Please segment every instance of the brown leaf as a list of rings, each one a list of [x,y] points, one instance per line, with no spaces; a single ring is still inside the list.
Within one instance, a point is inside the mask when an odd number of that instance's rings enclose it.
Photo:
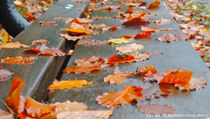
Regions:
[[[77,42],[76,46],[77,45],[82,45],[95,46],[99,46],[108,44],[108,42],[106,41],[98,41],[98,42],[95,40],[92,40],[88,41],[81,41]]]
[[[179,40],[174,34],[168,33],[163,34],[162,36],[158,37],[158,40],[161,41],[170,43],[170,42]]]
[[[138,52],[134,52],[130,54],[134,57],[134,58],[136,62],[143,61],[150,59],[151,55],[150,57],[149,53],[145,52],[140,53]]]
[[[16,56],[14,57],[9,57],[1,59],[1,63],[15,64],[25,64],[32,63],[36,60],[35,59],[34,57],[28,57]]]
[[[145,47],[143,45],[134,43],[130,43],[132,44],[128,44],[123,46],[116,47],[116,50],[119,52],[124,53],[131,52],[143,49]]]
[[[141,87],[131,86],[127,86],[129,87],[124,87],[122,91],[117,92],[105,93],[102,95],[97,96],[96,101],[103,106],[110,108],[112,107],[114,108],[119,105],[125,105],[131,103],[132,101],[140,99],[143,96],[141,92],[143,89]]]
[[[57,25],[56,21],[39,21],[39,24],[42,25]]]
[[[18,41],[14,42],[6,43],[0,45],[0,49],[3,48],[21,48],[30,47],[28,45],[22,44]]]
[[[61,37],[66,39],[69,40],[76,41],[82,39],[87,38],[87,36],[71,36],[67,34],[63,33],[60,34]]]
[[[10,79],[13,73],[12,73],[8,70],[0,67],[0,81],[1,81],[5,80]]]
[[[149,27],[141,26],[141,30],[143,31],[154,32],[159,32],[161,30],[159,28],[153,27]]]
[[[144,105],[139,105],[138,107],[139,111],[145,114],[157,115],[170,114],[174,114],[175,110],[173,107],[166,104],[146,104]]]
[[[172,21],[170,19],[162,18],[160,20],[156,20],[153,22],[157,25],[161,25],[172,24]]]
[[[57,89],[70,89],[74,88],[81,87],[92,84],[94,81],[86,82],[88,81],[82,80],[68,80],[64,81],[59,81],[52,84],[47,88],[52,90]]]
[[[48,41],[44,39],[39,39],[41,40],[36,40],[32,42],[32,45],[43,44],[47,44],[48,42]]]
[[[144,89],[142,92],[143,96],[142,100],[149,100],[149,101],[155,98],[159,98],[165,94],[160,90],[159,85],[153,85],[149,87]]]

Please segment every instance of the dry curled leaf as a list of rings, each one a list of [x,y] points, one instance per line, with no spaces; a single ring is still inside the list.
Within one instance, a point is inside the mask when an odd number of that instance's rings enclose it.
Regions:
[[[32,63],[36,60],[35,59],[34,57],[28,57],[16,56],[14,57],[9,57],[1,59],[1,63],[15,64],[25,64]]]
[[[39,24],[42,25],[57,25],[56,21],[39,21]]]
[[[28,115],[32,117],[36,117],[37,118],[42,117],[42,116],[50,113],[54,111],[56,107],[54,106],[41,103],[38,102],[29,97],[27,97],[25,101],[25,105],[24,107],[27,114]]]
[[[177,83],[176,82],[175,87],[177,87],[181,90],[184,91],[188,91],[201,89],[205,87],[206,87],[207,83],[203,77],[204,76],[199,76],[201,77],[193,78],[189,81],[191,82],[185,83]]]
[[[172,24],[172,21],[170,19],[162,18],[160,20],[156,20],[153,22],[157,25],[161,25]]]
[[[144,113],[145,114],[157,115],[161,115],[166,114],[166,115],[168,114],[172,114],[176,111],[175,110],[173,107],[166,104],[147,104],[143,105],[139,105],[137,106],[140,112]]]
[[[164,93],[160,90],[159,85],[153,85],[151,86],[147,88],[146,88],[142,91],[143,97],[141,100],[148,100],[149,101],[153,99],[159,98],[165,94],[166,93]]]
[[[74,88],[81,87],[92,84],[94,81],[90,81],[88,82],[84,80],[70,80],[66,81],[59,81],[52,84],[47,88],[52,90],[57,89],[70,89]]]
[[[83,25],[86,25],[92,22],[94,20],[82,18],[66,18],[64,22],[67,23],[75,23]]]
[[[159,7],[160,1],[157,0],[153,2],[146,8],[150,9]]]
[[[24,108],[24,98],[21,94],[22,88],[24,84],[24,83],[20,78],[16,77],[14,77],[14,79],[11,83],[11,88],[9,93],[5,100],[6,100],[6,102],[8,106],[13,108],[14,111],[18,113],[23,112]]]
[[[64,28],[59,30],[68,32],[69,35],[74,36],[84,35],[88,35],[89,34],[88,30],[84,29],[74,28]]]
[[[14,42],[5,43],[0,45],[0,49],[5,48],[21,48],[30,47],[28,45],[22,44],[18,41]]]
[[[10,79],[13,73],[6,69],[0,67],[0,81],[1,81],[5,80]]]
[[[123,46],[116,47],[116,50],[119,52],[124,53],[131,52],[143,49],[145,47],[143,45],[134,43],[130,43],[132,44],[127,44]]]
[[[112,110],[95,110],[93,111],[81,111],[65,112],[61,112],[56,114],[57,119],[108,119],[112,114]]]
[[[131,102],[139,99],[143,97],[141,96],[143,96],[141,92],[143,89],[141,87],[131,86],[127,86],[129,87],[124,87],[122,91],[117,92],[105,93],[102,95],[97,96],[96,101],[101,105],[109,108],[113,107],[114,108],[119,105],[125,105],[131,103],[133,103]]]

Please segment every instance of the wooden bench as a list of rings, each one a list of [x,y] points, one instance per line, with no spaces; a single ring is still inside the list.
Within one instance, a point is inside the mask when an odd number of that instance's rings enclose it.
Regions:
[[[28,95],[39,101],[44,100],[47,93],[47,88],[64,68],[68,66],[74,66],[74,59],[87,58],[93,56],[98,56],[102,58],[108,58],[116,53],[115,49],[112,45],[96,46],[92,46],[78,45],[74,50],[74,52],[70,59],[68,55],[67,57],[39,57],[33,64],[23,65],[16,65],[2,64],[0,65],[14,72],[13,76],[17,76],[23,79],[26,83],[23,92],[24,96]],[[156,38],[164,33],[182,33],[180,29],[175,31],[161,31],[152,35],[150,40],[142,39],[144,40],[134,40],[133,42],[145,45],[143,51],[150,51],[154,50],[163,52],[163,55],[154,55],[148,60],[142,62],[138,62],[130,64],[120,64],[119,66],[122,71],[135,71],[137,67],[139,67],[151,64],[156,67],[159,72],[164,71],[167,69],[173,69],[184,68],[194,72],[193,77],[198,77],[204,72],[208,71],[204,76],[208,84],[210,75],[209,69],[205,65],[202,60],[190,44],[188,41],[176,41],[169,44],[167,43],[158,41]],[[81,80],[94,81],[94,84],[82,88],[78,88],[67,90],[56,90],[50,98],[49,103],[62,102],[66,100],[82,102],[89,106],[89,109],[107,109],[96,103],[95,99],[98,95],[115,91],[120,91],[124,87],[131,85],[140,86],[144,88],[148,87],[152,84],[145,84],[137,79],[131,79],[122,83],[114,85],[110,85],[104,82],[103,78],[113,73],[113,68],[108,68],[95,75],[91,74],[75,75],[65,73],[61,73],[58,78],[60,80]],[[22,43],[30,45],[32,41],[40,39],[46,39],[50,41],[49,46],[58,48],[65,52],[74,46],[74,42],[70,42],[59,38],[59,34],[56,34],[56,31],[64,27],[69,26],[58,20],[58,25],[54,26],[41,26],[37,23],[41,20],[49,21],[56,17],[80,17],[82,13],[75,9],[78,8],[86,8],[87,2],[84,4],[72,3],[68,0],[60,0],[56,5],[51,8],[40,18],[29,26],[26,30],[16,37],[14,41],[19,41]],[[210,87],[207,85],[204,89],[188,92],[184,92],[154,101],[155,103],[166,104],[173,106],[176,110],[175,114],[209,114],[210,105],[209,100],[210,96],[209,91]],[[136,107],[131,105],[126,105],[116,109],[115,109],[110,119],[139,119],[148,118],[147,115],[140,113]],[[118,38],[122,35],[129,34],[134,35],[142,31],[138,29],[130,29],[122,27],[115,32],[108,32],[110,31],[101,32],[98,34],[82,40],[87,40],[95,39],[101,41],[106,41],[111,38]],[[179,28],[175,21],[170,15],[168,11],[162,3],[158,9],[149,11],[152,13],[159,13],[160,15],[151,17],[149,26],[154,26],[156,25],[151,21],[162,18],[167,18],[172,20],[173,24],[157,26],[163,28]],[[1,49],[0,54],[0,58],[10,56],[23,55],[22,50],[12,49]],[[122,23],[118,20],[113,18],[109,18],[105,20],[95,20],[93,24],[105,24],[108,26],[120,26]],[[10,88],[10,80],[0,82],[1,88],[1,99],[4,99],[8,93]],[[113,10],[113,11],[109,13],[103,9],[98,11],[94,11],[91,17],[98,16],[111,16],[116,15],[118,11]],[[69,4],[73,5],[72,9],[65,8]],[[112,1],[113,5],[117,5],[118,1]],[[147,5],[153,1],[147,1]],[[5,107],[1,103],[1,108]]]

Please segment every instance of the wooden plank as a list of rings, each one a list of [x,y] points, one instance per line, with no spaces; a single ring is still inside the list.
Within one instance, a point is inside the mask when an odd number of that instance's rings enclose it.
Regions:
[[[88,1],[84,4],[73,3],[68,0],[60,0],[38,19],[35,21],[27,28],[14,39],[13,42],[18,41],[24,44],[31,45],[32,41],[41,39],[45,39],[50,42],[46,46],[58,48],[65,52],[72,48],[74,43],[73,42],[69,42],[65,40],[60,38],[59,33],[56,32],[60,29],[64,27],[68,27],[68,24],[66,24],[61,20],[57,21],[57,25],[51,26],[43,25],[45,26],[40,26],[38,22],[41,21],[54,21],[53,17],[81,17],[83,12],[75,9],[79,7],[82,8],[86,8]],[[47,93],[45,89],[53,82],[56,77],[66,57],[66,56],[62,57],[44,56],[39,56],[34,63],[30,64],[17,65],[11,64],[0,64],[0,67],[3,67],[13,72],[13,76],[17,76],[26,82],[22,92],[24,96],[31,96],[35,99],[40,101]],[[0,49],[0,59],[5,57],[22,56],[27,56],[23,53],[24,49]],[[8,93],[10,89],[10,84],[13,78],[10,80],[0,82],[0,98],[4,100]],[[0,107],[3,108],[4,106],[0,102]]]
[[[189,42],[183,41],[178,41],[170,43],[170,44],[158,41],[157,37],[162,35],[164,33],[182,33],[180,29],[176,31],[161,31],[152,35],[150,40],[142,39],[144,40],[137,40],[131,41],[139,44],[143,44],[145,48],[141,51],[150,51],[154,50],[161,51],[165,54],[161,55],[153,55],[150,60],[128,64],[120,64],[119,67],[124,71],[135,71],[137,67],[151,64],[156,67],[159,72],[165,71],[167,69],[176,69],[181,68],[188,69],[194,72],[193,77],[199,77],[203,72],[207,71],[204,77],[207,81],[209,85],[210,82],[209,80],[210,74],[209,69],[205,65],[202,60],[190,44]],[[141,80],[132,78],[122,83],[115,85],[111,85],[103,81],[102,79],[108,75],[113,74],[113,68],[108,68],[100,73],[93,75],[94,74],[75,75],[64,73],[60,80],[81,80],[94,81],[94,84],[82,88],[78,88],[67,90],[56,90],[50,101],[52,103],[65,101],[66,100],[82,102],[89,106],[90,110],[95,109],[107,109],[96,103],[95,99],[99,95],[115,91],[120,91],[124,87],[131,85],[144,87],[148,87],[152,84],[148,83],[144,84]],[[210,95],[209,93],[210,87],[208,84],[204,89],[199,90],[190,92],[181,92],[177,94],[172,95],[167,98],[161,98],[157,100],[152,101],[151,103],[155,103],[166,104],[173,106],[176,110],[176,114],[210,114],[209,109],[210,105],[209,101]],[[75,49],[73,54],[67,66],[74,66],[74,59],[87,58],[93,56],[98,56],[102,58],[107,58],[115,54],[116,52],[114,47],[110,45],[100,46],[90,46],[79,45]],[[147,118],[147,116],[139,112],[135,106],[130,105],[126,105],[115,109],[113,115],[110,119],[140,119]],[[88,40],[94,39],[98,40],[103,41],[110,39],[110,37],[114,38],[118,38],[122,35],[128,34],[134,35],[142,31],[139,29],[128,29],[123,27],[115,32],[106,31],[95,36],[85,39]],[[159,16],[154,16],[148,21],[151,21],[162,18],[166,18],[171,19],[173,23],[168,25],[157,26],[163,28],[179,28],[175,21],[170,15],[168,11],[161,2],[160,8],[149,12],[153,13],[159,13]],[[109,18],[111,19],[93,21],[93,23],[98,24],[104,23],[108,26],[118,26],[122,24],[117,19]],[[102,11],[94,11],[92,16],[109,16],[116,15],[118,11],[113,11],[110,13],[100,10]],[[112,2],[113,6],[119,2]],[[149,26],[155,26],[152,22]],[[154,119],[162,119],[157,117]],[[153,1],[147,1],[150,3]]]

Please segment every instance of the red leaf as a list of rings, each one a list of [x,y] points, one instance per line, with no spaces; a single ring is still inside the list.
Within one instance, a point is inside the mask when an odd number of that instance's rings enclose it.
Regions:
[[[126,63],[130,63],[135,61],[135,59],[132,55],[128,54],[118,53],[114,55],[109,57],[108,60],[108,64],[117,64]]]
[[[134,35],[134,39],[142,38],[146,38],[152,35],[151,33],[147,31],[143,31],[142,33],[138,33],[135,37]]]

